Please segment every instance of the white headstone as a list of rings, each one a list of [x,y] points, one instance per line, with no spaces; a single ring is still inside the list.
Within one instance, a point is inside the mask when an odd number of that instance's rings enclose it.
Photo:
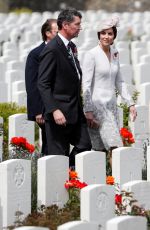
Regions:
[[[144,34],[144,31],[141,23],[142,22],[133,24],[132,28],[133,34],[137,39],[142,35]]]
[[[16,60],[11,60],[13,61],[9,61],[6,66],[6,69],[9,70],[14,70],[19,69],[17,70],[22,69],[23,65],[20,61]]]
[[[69,158],[65,156],[59,155],[50,155],[52,156],[47,156],[43,157],[38,160],[38,195],[37,193],[38,199],[38,206],[43,205],[48,206],[56,204],[57,206],[62,207],[67,202],[68,198],[68,191],[66,190],[64,185],[69,176],[68,174],[69,162]]]
[[[150,146],[148,146],[147,149],[147,181],[150,181]]]
[[[138,85],[145,83],[149,83],[150,81],[149,77],[150,67],[149,63],[138,63],[140,64],[136,64],[134,68],[134,75],[135,83],[137,86],[138,87],[140,86]]]
[[[132,64],[133,63],[135,65],[139,63],[140,63],[140,57],[143,55],[147,54],[147,49],[145,48],[135,48],[135,49],[131,51]]]
[[[121,184],[121,185],[127,182],[135,180],[141,180],[142,178],[142,150],[138,148],[128,147],[119,147],[121,148],[114,149],[112,152],[112,174],[115,179],[115,182]],[[134,165],[133,163],[134,161]]]
[[[73,222],[69,222],[64,224],[60,226],[58,226],[57,230],[98,230],[98,224],[96,223],[92,223],[81,221],[71,221]]]
[[[27,138],[27,139],[30,144],[34,144],[34,122],[30,121],[27,120],[27,114],[24,113],[20,114],[16,114],[9,116],[9,142],[11,138],[16,136],[17,137],[21,136]]]
[[[144,54],[146,55],[142,55],[140,59],[140,62],[146,64],[146,63],[149,64],[150,62],[150,54]]]
[[[25,90],[23,91],[21,91],[12,93],[12,102],[16,102],[17,104],[17,105],[21,106],[25,106],[26,108],[27,104],[27,95]]]
[[[1,60],[0,65],[0,69],[1,73],[0,82],[3,82],[5,78],[5,62],[4,64]]]
[[[129,41],[117,41],[116,46],[117,49],[123,48],[124,49],[129,49]]]
[[[129,125],[133,134],[135,141],[134,146],[137,147],[143,148],[143,144],[148,138],[149,140],[149,132],[150,134],[149,127],[149,107],[144,105],[136,105],[137,114],[137,118],[136,118],[135,122],[129,122]]]
[[[4,118],[0,117],[0,163],[2,161],[3,157],[3,119]]]
[[[130,64],[130,54],[129,49],[124,48],[120,48],[118,49],[119,53],[119,59],[121,64]]]
[[[120,216],[113,218],[107,222],[107,226],[106,230],[134,230],[132,229],[141,230],[147,230],[147,221],[145,217],[137,216]]]
[[[20,211],[23,213],[24,217],[31,212],[31,162],[28,160],[13,159],[11,160],[3,161],[0,165],[0,195],[2,210],[3,210],[2,217],[2,223],[3,227],[9,226],[14,224],[15,218],[15,213],[16,211]]]
[[[23,80],[19,80],[21,81],[16,81],[12,83],[12,90],[14,93],[20,91],[25,91],[25,81]]]
[[[101,225],[101,230],[105,230],[106,229],[106,225],[105,227],[107,221],[115,216],[115,204],[114,200],[115,198],[115,194],[114,187],[110,185],[96,184],[98,185],[90,185],[82,189],[81,190],[81,220],[84,221],[91,222],[95,222]]]
[[[105,184],[106,182],[106,153],[98,151],[87,151],[76,155],[75,161],[75,165],[76,171],[78,174],[78,176],[82,182],[86,182],[88,185],[91,184],[100,184],[98,183]]]
[[[128,84],[132,84],[133,76],[133,70],[131,65],[127,64],[121,64],[120,66],[120,70],[124,81]]]
[[[131,49],[133,50],[137,48],[146,48],[146,46],[145,42],[143,42],[136,40],[137,41],[132,41],[131,44]]]
[[[140,85],[140,94],[138,100],[138,101],[141,105],[145,105],[149,106],[150,102],[150,83],[144,83]]]
[[[1,197],[0,199],[0,229],[2,229],[2,212],[1,201]]]
[[[19,70],[9,70],[7,71],[6,71],[5,75],[6,83],[8,83],[8,100],[11,101],[12,99],[12,83],[16,81],[22,80],[24,79],[24,75],[23,71]]]
[[[8,101],[8,84],[4,82],[0,82],[0,103],[7,103]]]
[[[142,181],[143,180],[139,181],[132,181],[122,185],[122,189],[128,192],[132,192],[133,194],[133,198],[137,200],[137,205],[145,209],[146,210],[150,210],[150,182],[146,181]]]

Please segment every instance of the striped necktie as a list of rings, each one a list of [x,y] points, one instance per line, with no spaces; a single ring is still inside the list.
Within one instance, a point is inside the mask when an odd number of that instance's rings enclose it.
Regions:
[[[76,69],[79,79],[80,79],[80,74],[78,69],[76,63],[73,53],[71,46],[71,42],[69,42],[67,46],[67,51],[68,49],[69,56]]]

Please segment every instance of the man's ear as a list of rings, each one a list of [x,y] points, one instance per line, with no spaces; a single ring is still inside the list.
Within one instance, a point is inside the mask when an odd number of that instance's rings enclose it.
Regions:
[[[45,33],[47,37],[49,37],[51,33],[50,31],[46,31],[46,33]]]
[[[65,30],[68,26],[68,22],[64,21],[62,24],[62,26]]]

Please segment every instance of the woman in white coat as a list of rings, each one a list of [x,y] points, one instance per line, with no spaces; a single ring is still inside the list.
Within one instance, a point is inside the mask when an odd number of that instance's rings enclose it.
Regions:
[[[83,68],[83,94],[84,110],[87,121],[89,127],[89,131],[92,143],[92,148],[95,150],[111,150],[114,148],[123,146],[122,140],[120,136],[119,129],[122,127],[119,127],[119,120],[117,106],[116,89],[128,105],[133,121],[135,120],[137,114],[135,108],[134,103],[127,89],[127,85],[123,80],[121,76],[119,62],[119,55],[115,48],[114,50],[111,45],[112,45],[117,35],[118,18],[112,18],[106,20],[101,23],[99,28],[98,33],[99,44],[95,47],[87,52],[84,57]]]

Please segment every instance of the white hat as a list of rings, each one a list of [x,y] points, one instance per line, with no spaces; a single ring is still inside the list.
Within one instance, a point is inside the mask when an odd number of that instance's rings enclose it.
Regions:
[[[118,27],[119,25],[119,18],[116,16],[112,17],[114,18],[109,18],[100,22],[100,26],[98,27],[97,32],[100,32],[107,29],[114,27]]]

